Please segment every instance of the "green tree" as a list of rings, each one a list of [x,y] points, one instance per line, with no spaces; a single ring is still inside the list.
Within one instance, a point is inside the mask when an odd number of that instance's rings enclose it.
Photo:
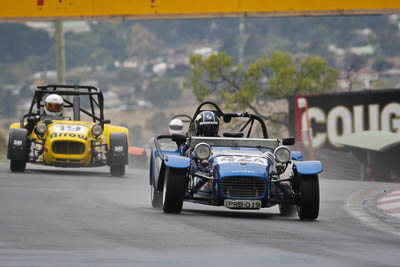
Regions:
[[[374,62],[372,66],[373,69],[379,73],[380,73],[393,67],[393,64],[385,59],[384,57],[378,57]]]
[[[1,130],[0,132],[0,160],[4,160],[6,158],[7,144],[7,140],[5,136]]]
[[[349,86],[348,90],[352,92],[354,84],[356,82],[358,74],[358,71],[364,67],[365,67],[366,63],[366,58],[355,54],[347,54],[345,58],[345,63],[346,67],[345,72],[346,70],[346,79],[348,82]]]
[[[129,33],[129,28],[127,22],[111,21],[98,21],[94,22],[89,22],[92,31],[98,40],[98,44],[100,48],[105,49],[110,52],[113,59],[116,60],[122,60],[126,58],[125,47],[127,46]]]
[[[143,135],[143,129],[142,125],[138,124],[134,124],[130,129],[130,141],[131,145],[136,146],[143,146],[143,144],[145,141]]]
[[[1,64],[0,62],[0,84],[16,84],[24,82],[27,77],[31,74],[28,67],[23,64]]]
[[[0,92],[1,106],[0,111],[3,116],[8,117],[14,117],[16,113],[16,104],[19,98],[17,94],[16,94],[12,91],[8,89],[0,88]]]
[[[141,61],[144,61],[159,54],[161,46],[161,42],[157,38],[152,32],[136,23],[135,25],[131,27],[130,38],[129,43],[127,47],[127,52],[129,56],[136,57]]]
[[[259,108],[265,101],[280,99],[298,94],[313,93],[319,93],[335,88],[338,71],[328,66],[326,62],[320,57],[316,56],[310,56],[304,59],[300,58],[293,59],[290,53],[284,53],[280,51],[276,51],[268,55],[264,55],[246,68],[240,65],[234,63],[232,57],[228,56],[224,52],[204,58],[197,55],[192,55],[190,59],[190,64],[192,68],[192,74],[189,81],[186,85],[190,84],[198,101],[202,101],[210,98],[224,103],[229,107],[237,109],[244,109],[248,108],[265,119],[273,120],[281,123],[285,119],[280,115],[275,119],[262,113]]]
[[[174,80],[166,79],[155,79],[150,82],[148,87],[144,93],[144,98],[152,103],[156,106],[162,106],[166,105],[169,101],[174,100],[180,97],[182,92],[178,85]]]
[[[250,35],[247,39],[244,46],[244,54],[251,59],[253,59],[261,53],[262,53],[265,46],[265,42],[263,38],[259,35],[253,35]]]
[[[117,84],[126,84],[128,83],[137,84],[137,81],[141,81],[142,77],[140,73],[137,69],[131,68],[119,68],[117,72],[117,78],[114,82]]]
[[[29,27],[22,23],[0,23],[0,51],[3,51],[0,54],[0,62],[11,63],[22,62],[32,55],[42,56],[48,52],[53,43],[52,39],[46,31],[42,30],[36,30]]]
[[[33,86],[30,82],[26,83],[20,88],[19,93],[19,97],[24,98],[32,98],[34,93]]]
[[[167,132],[168,126],[168,119],[165,114],[165,113],[160,111],[156,113],[150,118],[150,119],[146,121],[146,128],[151,131],[158,134],[165,133]]]

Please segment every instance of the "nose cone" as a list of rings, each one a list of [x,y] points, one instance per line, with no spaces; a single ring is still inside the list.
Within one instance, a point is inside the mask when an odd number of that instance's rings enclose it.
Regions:
[[[50,125],[48,132],[50,141],[53,142],[56,140],[65,140],[83,142],[87,141],[90,133],[89,128],[85,126],[79,125],[63,125],[58,124],[54,125]]]
[[[74,165],[81,166],[87,166],[90,162],[91,159],[89,147],[90,148],[89,140],[90,130],[88,127],[82,125],[64,124],[49,124],[45,146],[47,150],[44,154],[44,161],[49,165],[70,166]]]
[[[233,162],[231,163],[218,164],[218,170],[219,174],[218,177],[223,178],[223,177],[232,176],[249,176],[266,177],[267,175],[269,166],[255,163]]]

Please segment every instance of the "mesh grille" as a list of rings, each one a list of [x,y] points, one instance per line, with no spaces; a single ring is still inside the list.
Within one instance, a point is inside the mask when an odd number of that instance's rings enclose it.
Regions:
[[[224,195],[228,197],[260,197],[264,195],[266,187],[266,183],[265,179],[258,177],[242,177],[229,177],[221,179],[221,184],[222,190]]]
[[[78,142],[58,141],[53,143],[52,148],[53,152],[57,154],[83,154],[85,149],[85,147],[83,143]]]

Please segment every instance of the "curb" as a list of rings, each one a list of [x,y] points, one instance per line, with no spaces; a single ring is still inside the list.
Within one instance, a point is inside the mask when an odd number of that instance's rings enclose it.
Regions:
[[[386,213],[385,211],[378,206],[378,201],[385,197],[387,195],[399,189],[398,185],[381,183],[372,185],[356,193],[348,198],[346,203],[348,212],[354,217],[358,219],[364,223],[376,229],[395,235],[400,236],[400,217],[395,217]],[[400,200],[398,205],[400,206]],[[393,188],[396,187],[396,190]]]
[[[383,211],[385,213],[390,216],[399,218],[400,220],[400,186],[399,186],[392,188],[392,191],[379,198],[377,202],[377,207]]]

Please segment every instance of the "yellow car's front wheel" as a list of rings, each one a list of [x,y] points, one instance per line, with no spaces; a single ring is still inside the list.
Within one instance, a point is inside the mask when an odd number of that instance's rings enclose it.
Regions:
[[[13,172],[24,172],[26,167],[26,163],[25,161],[17,160],[10,160],[10,170]]]

